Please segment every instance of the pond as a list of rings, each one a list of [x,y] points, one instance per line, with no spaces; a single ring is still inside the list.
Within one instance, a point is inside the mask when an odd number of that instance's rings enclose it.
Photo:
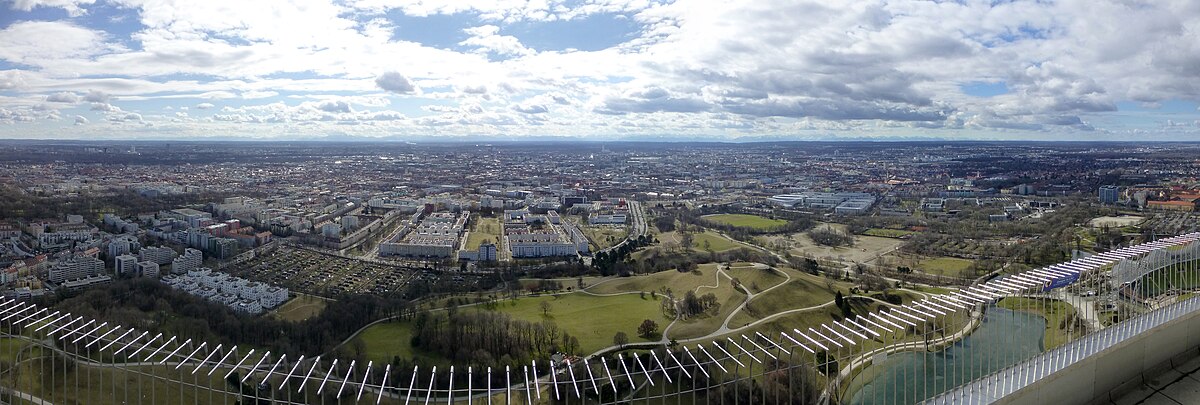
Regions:
[[[1046,320],[1039,316],[1005,309],[993,306],[988,309],[982,323],[973,333],[946,349],[938,352],[906,352],[892,354],[883,362],[870,368],[858,376],[851,386],[853,393],[843,398],[850,398],[846,403],[855,405],[904,404],[914,404],[974,379],[993,372],[1042,352]]]

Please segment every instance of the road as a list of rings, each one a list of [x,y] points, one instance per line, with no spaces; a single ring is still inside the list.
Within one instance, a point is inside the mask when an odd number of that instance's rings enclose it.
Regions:
[[[629,206],[630,216],[630,231],[626,239],[617,244],[593,253],[593,255],[604,252],[608,252],[619,248],[634,239],[639,238],[647,233],[648,227],[645,218],[645,214],[640,202],[630,200],[626,200]]]

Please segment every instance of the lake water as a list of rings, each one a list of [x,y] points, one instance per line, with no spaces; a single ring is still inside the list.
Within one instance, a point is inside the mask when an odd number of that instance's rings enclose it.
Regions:
[[[987,312],[981,325],[971,334],[945,350],[938,352],[907,352],[892,354],[880,365],[873,366],[857,378],[870,378],[866,383],[857,382],[851,386],[862,386],[855,393],[842,398],[850,398],[847,404],[860,405],[877,405],[914,404],[974,379],[1033,356],[1043,351],[1043,343],[1046,320],[1039,316],[991,306]]]

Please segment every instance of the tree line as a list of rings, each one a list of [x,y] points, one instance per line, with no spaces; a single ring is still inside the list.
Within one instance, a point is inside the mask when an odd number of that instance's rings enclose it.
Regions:
[[[531,322],[514,318],[508,314],[488,311],[460,311],[450,310],[446,315],[425,313],[418,314],[413,320],[413,330],[410,344],[414,348],[439,354],[458,363],[487,367],[502,367],[506,365],[527,363],[532,360],[543,360],[555,353],[582,354],[578,339],[561,329],[552,321]]]
[[[45,304],[54,306],[57,310],[107,321],[111,324],[134,325],[140,328],[217,343],[251,345],[264,347],[276,352],[318,354],[328,351],[352,333],[376,319],[391,316],[410,316],[414,308],[405,300],[386,297],[348,294],[327,302],[325,310],[315,316],[300,322],[291,322],[264,315],[255,316],[237,313],[224,305],[206,300],[172,288],[155,280],[145,279],[117,279],[110,285],[90,288],[75,296],[48,296]]]

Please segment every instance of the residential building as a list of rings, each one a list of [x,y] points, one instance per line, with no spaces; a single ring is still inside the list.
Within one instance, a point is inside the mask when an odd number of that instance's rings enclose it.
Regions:
[[[203,253],[198,250],[190,248],[186,248],[184,254],[172,260],[172,267],[171,272],[174,274],[181,274],[198,269],[203,264]]]
[[[157,263],[149,261],[144,261],[137,263],[138,268],[138,272],[141,277],[157,278],[160,273],[160,267]]]
[[[62,283],[66,281],[98,276],[104,274],[104,262],[98,259],[90,257],[73,256],[58,263],[49,269],[48,276],[48,281],[55,283]]]
[[[177,253],[173,249],[165,247],[145,247],[138,252],[139,261],[150,261],[162,265],[169,264],[177,257]]]
[[[1118,202],[1120,197],[1120,191],[1118,187],[1114,185],[1107,185],[1099,188],[1099,199],[1100,203],[1105,204],[1114,204]]]
[[[115,273],[119,275],[132,277],[138,275],[138,261],[136,256],[128,254],[124,254],[116,257],[114,260]]]

